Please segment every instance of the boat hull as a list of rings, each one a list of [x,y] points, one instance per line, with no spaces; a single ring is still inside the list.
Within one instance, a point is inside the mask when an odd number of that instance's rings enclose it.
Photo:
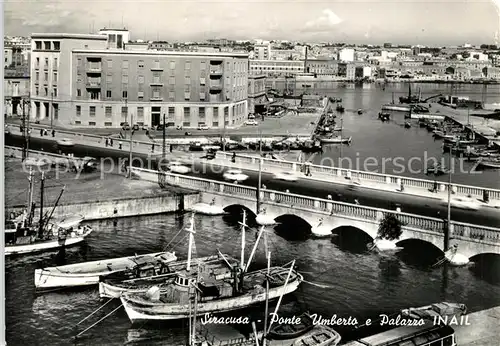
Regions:
[[[150,306],[142,306],[130,300],[125,295],[120,297],[122,303],[129,318],[132,323],[141,321],[152,320],[170,320],[185,319],[190,317],[190,313],[189,304],[161,304]],[[265,302],[266,298],[266,293],[264,288],[260,293],[251,292],[241,296],[218,300],[197,303],[197,316],[202,316],[209,313],[214,314],[238,310]],[[269,289],[268,299],[271,300],[278,298],[282,295],[290,294],[296,290],[304,277],[297,273],[298,278],[292,282],[290,282],[284,287],[282,286]]]
[[[352,137],[348,137],[350,138],[340,138],[342,139],[337,138],[333,139],[325,138],[320,139],[321,143],[324,144],[337,144],[346,143],[350,143],[352,139]]]
[[[222,207],[214,205],[212,205],[204,203],[198,203],[194,205],[193,205],[191,209],[193,211],[199,214],[213,216],[226,214],[226,213]]]
[[[130,256],[119,258],[102,260],[57,267],[44,268],[35,270],[34,279],[36,290],[73,287],[94,285],[98,285],[100,276],[106,276],[116,272],[124,270],[135,265],[133,260],[137,256]],[[145,256],[155,256],[164,254],[168,256],[171,255],[171,260],[174,261],[177,259],[175,255],[164,252],[160,252],[139,256],[137,258]],[[88,268],[86,272],[74,272],[80,268]]]
[[[86,237],[92,233],[92,228],[81,235],[71,237],[67,237],[65,240],[61,240],[57,239],[46,241],[42,241],[31,244],[22,245],[6,246],[5,249],[5,256],[15,255],[19,255],[33,253],[37,253],[46,251],[59,249],[63,247],[68,247],[76,245],[84,241]]]

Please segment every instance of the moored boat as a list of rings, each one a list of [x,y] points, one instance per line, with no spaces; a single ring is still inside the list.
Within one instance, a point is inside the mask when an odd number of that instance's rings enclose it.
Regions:
[[[483,157],[482,159],[478,161],[478,166],[481,167],[491,169],[500,169],[500,159],[496,158],[484,159]]]
[[[340,334],[333,329],[327,326],[317,325],[310,331],[293,342],[292,346],[335,346],[339,344],[341,340]]]
[[[328,137],[320,138],[320,142],[323,144],[336,144],[349,143],[352,141],[352,137],[343,137],[338,136],[334,137]]]
[[[141,263],[152,263],[157,261],[161,261],[167,263],[177,260],[175,253],[167,252],[160,252],[144,255],[137,255],[125,257],[93,261],[55,267],[49,267],[35,270],[34,279],[36,289],[50,289],[94,285],[99,284],[99,278],[121,271],[131,268]]]
[[[395,111],[406,112],[410,112],[410,107],[406,106],[400,106],[392,104],[387,104],[389,105],[383,105],[382,107],[382,111]]]
[[[410,308],[401,310],[401,314],[406,317],[417,319],[421,319],[434,320],[435,317],[443,317],[441,318],[449,317],[466,315],[467,311],[467,308],[465,304],[454,303],[444,302],[432,304],[416,308]]]
[[[226,211],[221,207],[214,204],[202,203],[195,203],[191,208],[191,210],[199,214],[213,216],[226,214]]]
[[[271,327],[271,328],[265,338],[273,339],[277,340],[290,339],[296,338],[303,335],[308,332],[314,328],[313,320],[308,313],[303,313],[294,320],[295,323],[289,323],[277,324]]]

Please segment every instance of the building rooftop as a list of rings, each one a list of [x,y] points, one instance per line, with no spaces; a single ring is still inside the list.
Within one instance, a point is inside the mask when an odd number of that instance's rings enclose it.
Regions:
[[[98,50],[86,49],[74,49],[73,52],[76,53],[92,54],[113,55],[143,55],[160,56],[164,55],[173,56],[201,56],[224,57],[231,57],[248,58],[248,54],[239,52],[214,52],[192,51],[166,51],[144,50],[133,50],[111,49],[102,49]]]
[[[105,35],[91,34],[84,34],[64,33],[33,33],[30,38],[54,38],[65,39],[63,38],[72,39],[90,39],[103,40],[107,40],[107,36]]]

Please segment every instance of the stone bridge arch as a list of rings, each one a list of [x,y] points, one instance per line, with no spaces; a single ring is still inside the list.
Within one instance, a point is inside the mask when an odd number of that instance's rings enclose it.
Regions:
[[[250,217],[255,218],[256,216],[255,212],[247,206],[243,204],[234,203],[223,207],[224,211],[233,215],[235,211],[240,210],[245,210],[246,213],[248,217]]]

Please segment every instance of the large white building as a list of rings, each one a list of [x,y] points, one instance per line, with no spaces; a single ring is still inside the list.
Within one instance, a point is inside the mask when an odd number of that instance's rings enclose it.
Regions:
[[[253,58],[257,60],[267,60],[271,59],[271,44],[269,43],[262,43],[258,44],[254,44],[254,54]]]
[[[344,62],[353,62],[355,53],[354,49],[350,48],[343,48],[343,49],[339,51],[339,55],[338,60]]]

